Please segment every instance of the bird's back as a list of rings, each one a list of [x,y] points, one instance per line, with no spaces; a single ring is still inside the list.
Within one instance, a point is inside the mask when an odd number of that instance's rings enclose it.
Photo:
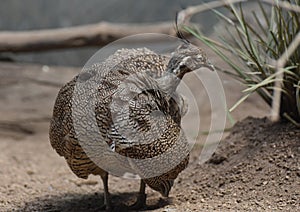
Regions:
[[[180,134],[180,108],[173,98],[168,97],[161,91],[156,83],[155,78],[160,77],[166,69],[168,62],[168,58],[157,54],[147,49],[123,49],[118,51],[103,62],[86,69],[81,73],[75,77],[60,90],[55,103],[50,128],[50,139],[52,147],[56,150],[59,155],[64,156],[70,167],[75,174],[80,177],[85,178],[90,174],[101,174],[102,170],[91,160],[83,149],[78,139],[78,135],[75,131],[72,107],[81,99],[74,100],[74,91],[77,87],[78,83],[89,83],[97,86],[95,95],[96,99],[95,108],[95,116],[101,137],[104,140],[96,142],[105,142],[110,148],[124,156],[138,159],[149,158],[156,156],[164,152],[172,146]],[[163,111],[164,120],[160,120],[160,116],[152,115],[157,111]],[[88,131],[89,126],[82,123],[82,130]],[[155,131],[156,138],[152,139]],[[85,108],[82,108],[82,112],[85,113]],[[161,133],[160,129],[165,129]]]

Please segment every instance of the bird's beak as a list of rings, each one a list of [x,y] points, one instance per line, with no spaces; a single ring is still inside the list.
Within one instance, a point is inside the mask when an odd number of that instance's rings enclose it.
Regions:
[[[209,63],[207,66],[208,69],[212,71],[216,71],[215,66],[214,68],[213,64]]]
[[[211,61],[207,61],[207,63],[203,66],[205,67],[212,71],[216,71],[215,67],[209,62]]]

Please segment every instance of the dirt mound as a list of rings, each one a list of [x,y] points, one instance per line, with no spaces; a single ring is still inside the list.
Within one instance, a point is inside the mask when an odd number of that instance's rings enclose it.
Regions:
[[[243,121],[235,125],[230,134],[220,145],[217,151],[213,156],[206,164],[190,167],[191,172],[182,177],[180,184],[180,188],[185,188],[185,191],[176,195],[178,204],[181,202],[189,202],[197,208],[204,211],[208,209],[221,210],[262,210],[272,211],[276,210],[295,211],[300,210],[300,129],[289,123],[280,123],[272,124],[266,119],[247,118]]]

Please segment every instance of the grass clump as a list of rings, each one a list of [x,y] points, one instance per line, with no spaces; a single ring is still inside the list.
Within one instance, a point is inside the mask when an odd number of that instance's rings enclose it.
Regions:
[[[225,70],[218,67],[216,69],[226,72],[240,81],[248,87],[244,91],[244,97],[239,100],[231,109],[231,111],[244,101],[250,95],[254,92],[258,93],[268,105],[272,105],[274,90],[281,89],[282,92],[280,104],[280,117],[287,119],[295,123],[300,123],[300,45],[286,60],[285,66],[279,70],[276,65],[281,56],[286,54],[286,50],[300,31],[300,13],[287,10],[275,5],[269,11],[262,3],[258,2],[258,10],[250,11],[241,4],[236,6],[232,4],[225,7],[231,12],[227,16],[217,11],[213,12],[222,20],[226,22],[224,30],[218,34],[218,39],[214,40],[202,34],[201,32],[189,27],[185,27],[186,30],[204,43],[216,53],[230,66],[231,70]],[[283,74],[282,86],[279,88],[275,87],[276,77],[279,73]],[[300,0],[287,0],[290,4],[300,5]],[[247,20],[250,16],[252,21]]]

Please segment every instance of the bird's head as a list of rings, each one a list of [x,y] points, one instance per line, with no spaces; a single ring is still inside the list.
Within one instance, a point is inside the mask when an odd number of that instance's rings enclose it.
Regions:
[[[161,89],[170,94],[174,92],[185,74],[199,69],[200,68],[205,67],[213,71],[215,70],[213,66],[207,58],[204,52],[199,48],[186,41],[185,41],[173,52],[167,66],[163,76],[156,80]]]
[[[204,52],[199,48],[189,43],[186,42],[182,44],[172,53],[171,58],[168,64],[167,68],[167,72],[174,74],[180,79],[182,79],[185,74],[192,71],[196,70],[200,68],[205,67],[213,71],[214,69],[213,65],[210,62],[207,58]]]

